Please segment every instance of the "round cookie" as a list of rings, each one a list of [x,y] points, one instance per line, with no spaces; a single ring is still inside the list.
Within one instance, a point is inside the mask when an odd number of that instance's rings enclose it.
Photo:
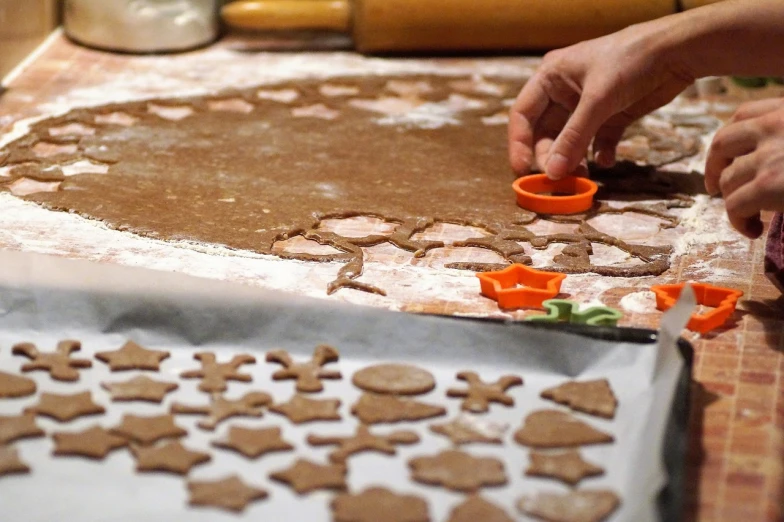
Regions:
[[[426,393],[434,389],[436,384],[434,376],[428,371],[411,365],[395,363],[384,363],[375,365],[362,369],[354,374],[352,380],[353,384],[363,390],[383,394],[406,395],[417,395]]]

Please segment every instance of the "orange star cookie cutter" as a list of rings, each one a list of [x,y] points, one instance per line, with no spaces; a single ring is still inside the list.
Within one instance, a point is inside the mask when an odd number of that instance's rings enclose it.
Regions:
[[[593,198],[599,186],[588,178],[571,176],[558,180],[551,180],[544,174],[519,177],[513,184],[513,188],[517,195],[517,204],[524,209],[541,214],[574,214],[589,210],[593,205]]]
[[[687,325],[687,329],[703,334],[707,333],[723,325],[735,311],[739,299],[744,295],[743,291],[700,283],[690,283],[694,291],[698,305],[713,307],[714,309],[702,314],[693,313]],[[650,287],[656,297],[657,309],[665,311],[674,306],[686,283],[659,285]]]
[[[543,301],[556,297],[559,293],[562,281],[566,278],[565,274],[537,270],[521,264],[513,264],[501,271],[480,273],[476,274],[480,281],[482,295],[498,302],[499,307],[507,309],[522,308],[543,308]]]

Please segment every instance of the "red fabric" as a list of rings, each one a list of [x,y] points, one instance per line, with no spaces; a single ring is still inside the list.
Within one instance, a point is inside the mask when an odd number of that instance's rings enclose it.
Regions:
[[[771,223],[766,245],[765,268],[765,272],[768,277],[778,289],[784,292],[784,215],[781,213],[776,213]]]

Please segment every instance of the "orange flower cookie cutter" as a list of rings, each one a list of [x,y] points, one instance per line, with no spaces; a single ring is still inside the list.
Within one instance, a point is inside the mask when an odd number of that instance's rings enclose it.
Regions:
[[[521,177],[513,183],[513,188],[517,195],[517,204],[524,209],[541,214],[574,214],[589,210],[593,204],[593,198],[598,189],[598,185],[589,179],[583,177],[569,176],[560,180],[551,180],[544,174]]]
[[[513,264],[503,270],[496,272],[477,273],[481,287],[481,294],[498,302],[499,307],[507,309],[524,308],[543,308],[543,301],[556,297],[559,293],[562,281],[566,278],[565,274],[537,270],[521,264]]]
[[[735,310],[739,299],[743,296],[743,292],[738,290],[710,285],[703,283],[689,283],[693,288],[698,305],[713,307],[714,309],[702,314],[693,313],[687,325],[688,329],[701,334],[705,334],[721,326],[731,317]],[[666,311],[673,306],[679,297],[686,283],[659,285],[650,287],[656,297],[657,308],[662,311]]]

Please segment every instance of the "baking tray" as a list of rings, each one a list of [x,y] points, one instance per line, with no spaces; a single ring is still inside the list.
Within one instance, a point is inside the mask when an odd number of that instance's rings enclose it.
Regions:
[[[463,495],[411,481],[405,461],[415,456],[432,455],[451,446],[449,441],[428,431],[428,424],[451,419],[459,412],[459,399],[447,399],[445,389],[459,386],[455,372],[474,369],[487,381],[509,373],[522,376],[526,384],[509,391],[516,401],[514,409],[493,404],[488,418],[510,424],[503,446],[471,445],[462,448],[475,456],[494,456],[504,461],[509,484],[503,488],[483,488],[482,495],[518,518],[513,504],[519,496],[542,490],[568,492],[568,488],[554,481],[524,477],[529,452],[511,439],[526,414],[538,408],[563,408],[538,397],[540,390],[572,379],[608,377],[620,402],[615,421],[575,414],[595,426],[615,435],[616,443],[582,448],[584,458],[607,467],[605,476],[584,480],[580,488],[614,488],[624,501],[610,521],[676,521],[680,519],[692,351],[687,342],[662,343],[657,332],[647,330],[544,325],[413,315],[304,298],[174,274],[2,251],[0,265],[0,369],[17,372],[25,359],[11,354],[12,343],[29,340],[50,351],[59,339],[73,338],[83,341],[82,357],[117,348],[128,339],[173,353],[153,378],[179,381],[180,388],[159,405],[140,403],[111,403],[100,381],[123,381],[141,372],[110,373],[106,365],[96,360],[77,383],[55,382],[43,371],[26,374],[38,382],[38,391],[66,393],[92,389],[95,401],[107,407],[107,414],[62,424],[39,417],[38,424],[46,431],[78,431],[97,423],[108,428],[118,423],[123,413],[165,414],[171,402],[206,404],[207,395],[197,391],[198,380],[178,380],[181,370],[199,368],[191,356],[197,351],[213,351],[222,359],[241,352],[255,354],[258,364],[242,368],[254,378],[252,384],[230,382],[227,396],[235,398],[250,390],[265,390],[283,403],[294,393],[293,381],[272,381],[270,376],[279,366],[263,362],[266,350],[283,347],[297,358],[308,358],[316,344],[329,343],[340,349],[343,380],[326,382],[320,398],[341,397],[343,422],[291,425],[286,418],[267,412],[262,419],[236,418],[222,423],[214,433],[196,428],[197,416],[177,416],[176,422],[188,430],[185,446],[212,453],[212,462],[192,469],[189,479],[206,480],[237,473],[248,483],[268,490],[271,498],[251,505],[242,515],[187,506],[186,479],[169,474],[135,473],[130,452],[120,449],[98,463],[75,457],[51,457],[52,441],[45,437],[14,443],[33,470],[30,474],[0,477],[0,520],[48,521],[58,519],[87,521],[330,520],[330,493],[319,492],[303,497],[268,479],[269,472],[288,467],[298,455],[324,462],[332,448],[311,448],[304,442],[308,433],[349,435],[357,423],[348,411],[360,394],[348,379],[354,371],[375,361],[406,361],[428,369],[436,375],[437,389],[416,399],[448,407],[448,416],[438,420],[374,427],[380,434],[395,429],[414,429],[423,440],[420,444],[399,447],[397,457],[363,453],[349,459],[349,486],[354,492],[379,483],[401,493],[413,493],[427,498],[432,521],[447,521],[450,510],[462,501]],[[253,460],[210,446],[209,441],[222,437],[230,425],[253,427],[280,426],[296,452],[272,454]],[[0,400],[0,414],[14,414],[37,402],[36,397]]]

